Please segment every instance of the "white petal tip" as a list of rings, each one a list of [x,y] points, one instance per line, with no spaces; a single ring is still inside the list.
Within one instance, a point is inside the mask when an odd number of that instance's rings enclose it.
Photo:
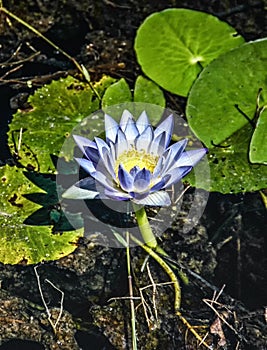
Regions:
[[[88,190],[80,188],[74,185],[69,188],[62,194],[62,198],[69,199],[95,199],[95,198],[98,194],[98,192]]]

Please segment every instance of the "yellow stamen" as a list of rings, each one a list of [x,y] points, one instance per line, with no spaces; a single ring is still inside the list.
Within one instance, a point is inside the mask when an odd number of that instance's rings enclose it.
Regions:
[[[137,165],[140,169],[146,168],[144,169],[148,169],[152,174],[156,166],[159,156],[157,156],[147,153],[143,150],[138,151],[135,149],[131,149],[123,152],[118,158],[115,165],[115,174],[118,174],[118,168],[121,163],[128,172]]]

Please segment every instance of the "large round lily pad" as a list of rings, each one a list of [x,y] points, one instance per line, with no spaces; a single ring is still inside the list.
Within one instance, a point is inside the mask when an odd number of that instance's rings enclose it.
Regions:
[[[211,189],[225,193],[230,192],[255,191],[267,187],[267,167],[264,163],[266,159],[266,114],[257,112],[266,105],[267,97],[267,39],[245,44],[219,57],[204,69],[194,84],[189,95],[186,111],[189,124],[198,138],[209,148],[210,152],[211,180],[212,179]]]
[[[168,9],[163,11],[153,14],[146,19],[138,29],[135,41],[135,50],[137,55],[137,59],[144,73],[162,87],[167,90],[178,95],[187,96],[189,89],[201,70],[213,60],[223,53],[242,44],[244,40],[231,26],[215,17],[206,13],[185,9]]]

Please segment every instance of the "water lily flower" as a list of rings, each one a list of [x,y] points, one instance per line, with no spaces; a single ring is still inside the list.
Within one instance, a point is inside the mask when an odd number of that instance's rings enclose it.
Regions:
[[[110,199],[120,201],[131,201],[136,204],[154,206],[167,206],[171,204],[170,198],[166,189],[179,181],[192,170],[195,165],[205,154],[207,150],[203,148],[194,150],[185,151],[188,140],[184,139],[169,146],[174,124],[173,115],[168,116],[154,131],[145,112],[142,113],[136,121],[128,110],[124,110],[119,124],[105,113],[105,123],[106,143],[103,139],[96,137],[93,141],[77,135],[73,136],[83,154],[83,158],[75,158],[79,165],[90,175],[79,181],[63,193],[63,197],[81,199]]]

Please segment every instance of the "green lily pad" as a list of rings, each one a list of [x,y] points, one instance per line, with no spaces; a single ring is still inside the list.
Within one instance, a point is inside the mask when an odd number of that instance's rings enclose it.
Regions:
[[[259,108],[266,104],[267,98],[267,39],[245,44],[219,57],[204,69],[194,84],[189,95],[186,110],[189,125],[200,140],[209,148],[210,154],[211,180],[211,190],[226,193],[233,192],[254,191],[267,187],[267,166],[262,164],[252,164],[250,159],[251,151],[251,139],[253,147],[253,157],[257,155],[258,163],[262,163],[267,154],[263,155],[259,146],[266,134],[266,117],[264,113],[259,117],[256,131],[254,126],[257,98],[259,89],[263,88]]]
[[[29,264],[37,263],[46,260],[56,260],[74,251],[78,240],[83,234],[82,229],[74,231],[70,231],[57,234],[52,234],[52,220],[46,223],[47,226],[33,226],[23,223],[32,213],[40,208],[40,206],[24,197],[24,194],[33,194],[38,192],[48,199],[48,194],[44,191],[40,192],[40,188],[27,178],[21,169],[14,167],[5,166],[0,169],[0,188],[1,192],[0,211],[0,224],[1,228],[0,237],[0,261],[5,264],[16,264],[20,263]],[[39,183],[42,183],[44,188],[51,189],[52,184],[50,179],[37,174]]]
[[[104,109],[105,107],[119,104],[123,104],[127,102],[131,102],[132,100],[132,95],[129,86],[124,78],[121,78],[120,80],[116,82],[106,89],[102,99],[102,108]]]
[[[154,125],[158,123],[162,116],[163,109],[166,103],[164,95],[161,89],[153,82],[141,76],[138,76],[135,83],[133,95],[130,88],[124,78],[121,79],[106,89],[102,99],[102,107],[105,112],[108,113],[118,121],[119,120],[124,109],[128,109],[136,118],[145,110],[149,117],[152,124]]]
[[[18,111],[14,116],[10,125],[9,138],[10,147],[18,154],[20,163],[27,168],[32,170],[45,172],[53,172],[54,170],[50,155],[55,154],[57,155],[63,143],[75,125],[79,123],[93,112],[99,109],[100,103],[87,83],[80,82],[69,75],[67,78],[56,81],[37,90],[28,100],[32,108],[27,111]],[[101,97],[105,89],[116,80],[105,75],[101,80],[93,85]],[[101,131],[97,120],[91,120],[91,128]],[[19,143],[21,144],[20,149],[17,150]]]
[[[267,136],[267,110],[265,107],[260,113],[257,122],[256,127],[252,136],[250,144],[249,157],[250,161],[253,163],[261,163],[267,165],[267,144],[266,140]]]
[[[168,9],[151,15],[142,23],[137,32],[134,47],[137,55],[137,59],[144,73],[163,88],[173,93],[183,96],[187,95],[193,83],[203,68],[220,55],[242,44],[244,40],[231,26],[215,17],[206,13],[185,9]]]
[[[166,104],[165,98],[163,93],[161,89],[152,81],[143,77],[144,76],[138,76],[136,80],[134,90],[133,97],[133,101],[140,104],[141,109],[142,107],[141,103],[145,103],[151,105],[147,111],[147,112],[150,116],[152,122],[154,118],[154,114],[156,114],[158,110],[158,106],[162,107],[164,108]],[[141,113],[143,110],[140,109],[139,112]],[[157,121],[159,120],[155,120],[155,122]]]
[[[251,164],[248,160],[248,154],[246,149],[244,149],[244,139],[248,143],[252,135],[251,125],[247,125],[237,132],[224,142],[216,147],[209,148],[208,158],[210,170],[210,182],[207,182],[204,176],[200,175],[206,171],[206,165],[200,162],[197,166],[199,175],[197,179],[198,180],[197,187],[199,187],[211,191],[217,191],[223,193],[236,193],[252,191],[256,191],[267,187],[267,167],[263,165]],[[194,178],[191,173],[185,178],[192,186],[195,186],[195,178]]]

